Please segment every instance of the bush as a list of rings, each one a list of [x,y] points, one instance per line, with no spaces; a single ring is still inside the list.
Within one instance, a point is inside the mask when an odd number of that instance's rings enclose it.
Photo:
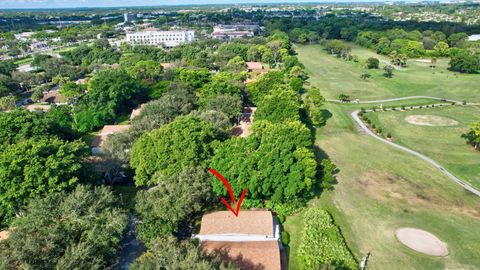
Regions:
[[[377,127],[375,126],[377,125],[373,124],[371,125],[372,129],[375,129]]]
[[[401,108],[403,110],[405,110],[405,106],[402,105]]]
[[[284,223],[286,219],[285,215],[281,214],[278,214],[277,217],[280,224],[283,224]]]
[[[386,136],[388,136],[386,137],[390,139],[391,137],[392,139],[392,135],[389,133],[388,132]]]
[[[290,236],[288,232],[286,231],[282,231],[281,234],[281,239],[282,243],[284,246],[288,246],[290,242]]]
[[[298,251],[298,256],[300,265],[300,269],[324,269],[321,267],[329,265],[334,267],[331,269],[357,269],[357,264],[352,254],[348,248],[339,229],[335,224],[330,214],[325,210],[318,208],[309,208],[304,214],[304,218],[305,222],[301,237],[300,245]]]
[[[366,67],[369,69],[378,69],[379,67],[380,62],[379,59],[372,57],[371,57],[367,59],[366,63]]]

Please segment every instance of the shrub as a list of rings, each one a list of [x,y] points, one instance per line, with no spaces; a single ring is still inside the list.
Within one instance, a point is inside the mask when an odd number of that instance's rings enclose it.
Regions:
[[[405,110],[405,106],[402,105],[401,108],[403,110]]]
[[[279,223],[283,224],[284,223],[286,219],[285,215],[281,214],[278,214],[277,216]]]
[[[381,129],[380,127],[376,129],[376,132],[379,134],[383,133],[382,132],[382,127]]]
[[[339,229],[334,223],[333,219],[327,211],[319,208],[309,208],[304,214],[305,225],[301,235],[301,242],[298,251],[298,256],[300,264],[300,269],[324,269],[321,267],[329,265],[334,267],[331,269],[357,269],[357,264],[353,256],[347,246]]]
[[[281,237],[282,243],[284,246],[288,246],[290,242],[290,236],[288,232],[286,231],[282,231],[281,233]]]
[[[362,107],[361,109],[361,113],[365,113],[366,112],[365,108]]]
[[[392,139],[392,135],[389,133],[388,132],[386,136],[388,136],[386,137],[390,139],[391,137]]]
[[[371,125],[372,129],[375,129],[377,127],[375,126],[377,125],[373,124]]]

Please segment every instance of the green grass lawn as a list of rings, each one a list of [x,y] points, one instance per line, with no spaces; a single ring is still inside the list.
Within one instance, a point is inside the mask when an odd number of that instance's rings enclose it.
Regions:
[[[27,64],[31,63],[33,60],[33,58],[32,57],[28,57],[26,58],[25,58],[18,60],[14,62],[16,65],[20,65]]]
[[[367,113],[367,115],[374,125],[381,127],[384,134],[390,133],[393,137],[393,141],[397,143],[413,149],[430,157],[439,163],[458,177],[468,182],[474,186],[480,189],[480,153],[465,143],[464,139],[459,136],[468,130],[468,125],[473,122],[480,120],[480,106],[454,106],[405,111],[400,111]],[[456,126],[419,126],[408,123],[405,118],[412,115],[430,115],[447,117],[458,122]]]
[[[369,100],[407,96],[424,95],[461,100],[480,101],[480,95],[478,95],[478,85],[480,85],[480,74],[457,74],[448,70],[448,59],[439,59],[435,69],[430,68],[428,63],[421,63],[411,58],[407,63],[408,67],[403,70],[395,70],[393,78],[387,78],[383,76],[383,64],[389,60],[384,56],[379,55],[372,51],[352,44],[352,54],[359,56],[360,62],[346,61],[326,53],[320,45],[295,45],[300,60],[306,66],[310,76],[310,84],[318,87],[323,91],[323,95],[328,98],[337,98],[339,94],[343,93],[362,100]],[[381,68],[376,70],[369,70],[364,68],[364,61],[369,57],[378,57],[381,62]],[[360,75],[365,72],[373,76],[366,80],[361,80]]]
[[[346,104],[328,103],[323,107],[331,116],[324,127],[317,129],[316,143],[338,167],[337,183],[332,191],[323,192],[320,197],[315,200],[316,206],[328,209],[341,229],[349,247],[358,260],[371,250],[368,269],[477,269],[480,265],[480,199],[466,191],[429,164],[414,156],[379,141],[363,133],[355,124],[350,116],[351,111],[362,107],[369,108],[377,104]],[[361,99],[374,99],[410,95],[399,92],[400,86],[419,86],[405,91],[414,91],[414,95],[441,95],[423,92],[422,80],[427,83],[434,79],[409,74],[413,68],[402,72],[410,76],[409,81],[396,80],[400,75],[388,81],[377,74],[368,82],[363,82],[359,77],[361,70],[360,64],[341,60],[326,54],[317,45],[299,47],[299,57],[310,72],[310,83],[320,87],[326,97],[335,98],[341,90],[355,87],[362,94]],[[432,257],[420,254],[402,245],[394,236],[395,229],[406,226],[420,228],[431,232],[448,244],[450,254],[445,257]],[[301,213],[287,219],[283,227],[290,233],[291,239],[289,261],[290,269],[300,269],[296,257],[295,249],[299,244],[303,221]],[[445,87],[440,79],[435,85],[448,98],[457,99],[475,92],[473,86],[467,89]],[[397,102],[384,103],[384,106],[417,105],[432,104],[431,100],[420,99]],[[464,116],[451,116],[460,123],[468,122],[468,117],[474,117],[476,111],[465,111]],[[355,47],[354,53],[363,58],[373,52]],[[455,142],[461,147],[466,147],[457,137]],[[469,100],[480,100],[479,95]],[[458,109],[444,107],[440,109]],[[461,75],[459,80],[465,79]]]

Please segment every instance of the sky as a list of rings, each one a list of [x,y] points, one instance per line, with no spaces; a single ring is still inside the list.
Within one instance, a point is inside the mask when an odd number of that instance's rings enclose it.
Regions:
[[[63,8],[86,7],[104,7],[127,6],[150,6],[173,5],[209,4],[224,4],[247,3],[278,3],[280,2],[285,3],[314,2],[330,2],[334,0],[0,0],[0,9],[9,8]],[[361,1],[363,0],[348,0],[350,2]],[[336,2],[342,2],[342,0],[336,0]]]

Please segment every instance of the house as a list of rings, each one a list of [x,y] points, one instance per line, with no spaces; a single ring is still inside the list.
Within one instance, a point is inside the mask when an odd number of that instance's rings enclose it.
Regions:
[[[87,84],[88,80],[88,78],[81,78],[77,80],[74,82],[78,85],[83,84]]]
[[[145,105],[146,104],[142,104],[136,107],[136,108],[132,110],[132,112],[130,116],[130,120],[131,120],[136,117],[140,116],[141,112],[141,111]]]
[[[93,155],[99,155],[101,152],[101,147],[103,144],[107,139],[109,135],[116,133],[123,132],[129,129],[130,125],[105,125],[102,129],[100,133],[94,138],[91,144],[91,150]]]
[[[53,104],[62,105],[60,104],[65,104],[59,91],[59,87],[57,86],[56,86],[52,88],[52,89],[45,93],[44,91],[44,95],[39,101],[43,103]]]
[[[250,72],[254,72],[265,73],[269,71],[263,66],[263,64],[261,62],[245,62],[245,63],[247,66],[247,71]]]
[[[270,211],[264,210],[242,210],[236,217],[231,211],[220,211],[207,214],[203,216],[199,234],[195,235],[201,242],[201,246],[206,253],[214,253],[224,260],[229,261],[237,265],[242,270],[253,270],[257,269],[268,270],[278,270],[282,269],[281,256],[280,250],[283,249],[280,241],[280,226]]]
[[[32,112],[35,111],[44,111],[44,112],[49,110],[51,106],[49,105],[45,105],[34,104],[26,106],[26,108],[27,110]]]
[[[164,70],[172,68],[174,65],[171,63],[161,63],[161,65]]]

